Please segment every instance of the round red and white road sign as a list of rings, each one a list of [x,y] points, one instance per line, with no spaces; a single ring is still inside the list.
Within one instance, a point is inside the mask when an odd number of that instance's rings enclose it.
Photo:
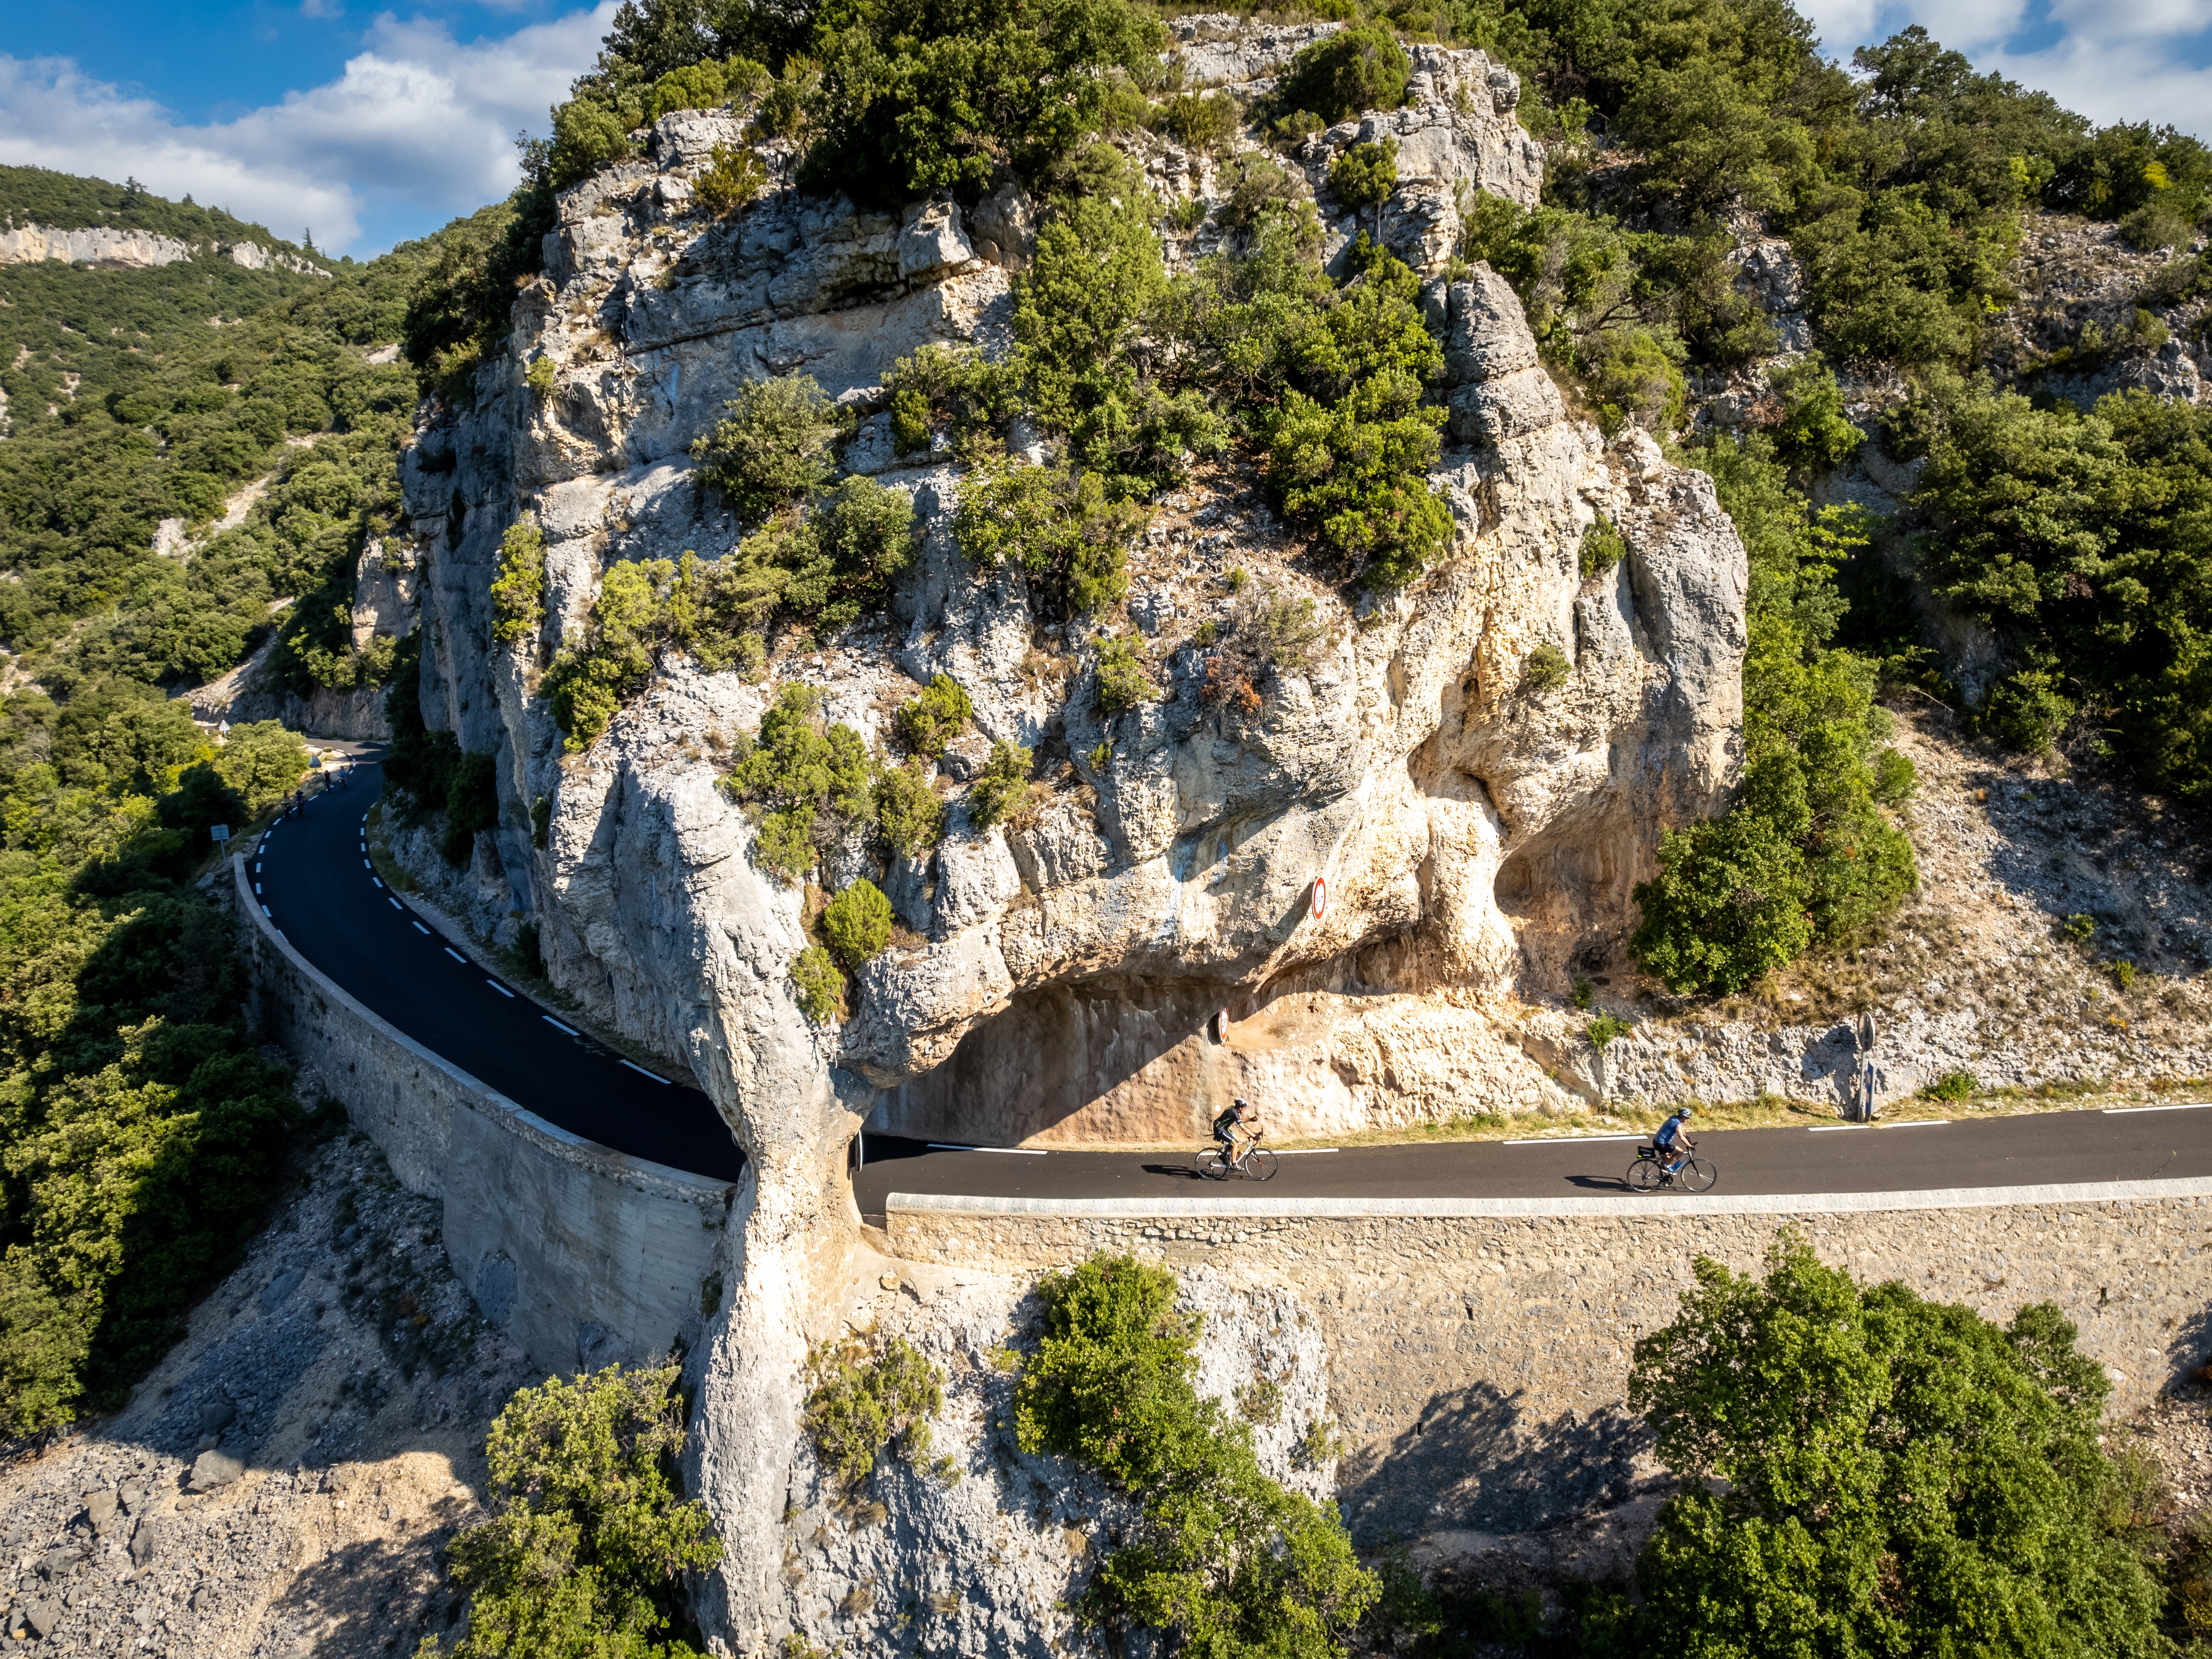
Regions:
[[[1311,893],[1311,915],[1316,921],[1325,916],[1328,902],[1328,890],[1325,877],[1317,877],[1313,881]]]

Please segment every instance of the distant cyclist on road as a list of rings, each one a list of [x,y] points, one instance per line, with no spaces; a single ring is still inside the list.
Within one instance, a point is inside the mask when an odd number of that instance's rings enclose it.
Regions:
[[[1223,1145],[1224,1159],[1231,1163],[1241,1158],[1257,1138],[1260,1129],[1260,1121],[1257,1113],[1243,1097],[1237,1097],[1229,1109],[1217,1116],[1212,1126],[1213,1139]]]
[[[1672,1158],[1666,1166],[1669,1176],[1678,1172],[1695,1151],[1695,1143],[1688,1139],[1686,1127],[1692,1115],[1690,1107],[1680,1108],[1662,1125],[1653,1138],[1653,1151],[1663,1159]]]

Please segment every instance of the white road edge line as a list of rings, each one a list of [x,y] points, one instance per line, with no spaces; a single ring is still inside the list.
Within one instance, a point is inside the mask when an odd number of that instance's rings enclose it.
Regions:
[[[2122,1109],[2100,1109],[2102,1115],[2128,1115],[2153,1112],[2164,1112],[2187,1109],[2203,1109],[2212,1106],[2212,1101]]]
[[[542,1015],[544,1019],[556,1029],[571,1036],[576,1036],[581,1035],[574,1029],[568,1026],[549,1015]]]
[[[488,979],[485,982],[501,994],[512,1000],[516,994],[495,981]]]
[[[444,947],[444,952],[454,960],[465,965],[467,959],[450,947]]]
[[[1319,1148],[1316,1149],[1267,1149],[1274,1152],[1278,1157],[1284,1156],[1314,1155],[1340,1152],[1341,1148]]]
[[[658,1075],[625,1059],[618,1062],[623,1066],[654,1081],[668,1086],[673,1086],[670,1079]]]
[[[1508,1145],[1564,1145],[1640,1140],[1647,1138],[1641,1134],[1632,1133],[1620,1135],[1556,1137],[1539,1137],[1508,1139],[1500,1144]]]
[[[426,936],[429,935],[430,930],[418,921],[411,923],[417,931]]]
[[[988,1146],[943,1143],[927,1143],[929,1148],[934,1150],[949,1150],[1033,1156],[1048,1156],[1044,1150]]]
[[[1814,1126],[1808,1128],[1808,1133],[1823,1133],[1868,1129],[1877,1127],[1934,1127],[1948,1125],[1951,1120],[1914,1120],[1893,1123],[1884,1122]]]

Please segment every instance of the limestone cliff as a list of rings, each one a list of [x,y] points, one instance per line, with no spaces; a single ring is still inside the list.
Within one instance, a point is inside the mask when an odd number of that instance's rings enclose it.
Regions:
[[[485,841],[555,979],[601,1018],[689,1066],[749,1154],[725,1278],[739,1287],[701,1357],[699,1476],[729,1549],[711,1609],[729,1645],[764,1650],[784,1624],[778,1498],[792,1477],[803,1342],[832,1329],[855,1237],[841,1156],[858,1126],[1007,1143],[1182,1140],[1236,1091],[1262,1097],[1280,1134],[1478,1110],[1571,1108],[1593,1090],[1553,992],[1615,959],[1659,831],[1723,800],[1738,749],[1746,558],[1705,477],[1671,466],[1638,434],[1611,447],[1564,404],[1506,283],[1450,259],[1467,191],[1535,201],[1541,155],[1513,119],[1518,83],[1480,53],[1419,46],[1407,106],[1316,134],[1295,158],[1341,246],[1354,228],[1327,193],[1330,157],[1364,137],[1398,136],[1401,185],[1381,217],[1382,237],[1422,275],[1425,316],[1446,348],[1449,442],[1430,484],[1452,510],[1456,545],[1409,590],[1379,601],[1332,583],[1237,465],[1204,470],[1157,507],[1133,566],[1130,607],[1162,697],[1108,722],[1096,700],[1097,623],[1047,625],[1019,579],[973,570],[951,532],[957,465],[895,454],[881,386],[895,359],[932,340],[1002,347],[1038,206],[1012,185],[970,205],[936,200],[890,214],[795,192],[789,145],[763,147],[771,188],[726,220],[695,212],[691,182],[715,145],[741,140],[735,117],[695,111],[663,118],[633,158],[566,193],[544,275],[519,296],[507,352],[477,373],[472,409],[431,410],[403,470],[421,563],[425,718],[498,760],[501,819]],[[761,684],[673,659],[596,744],[566,757],[538,678],[616,559],[727,551],[738,526],[692,477],[688,449],[743,382],[802,369],[860,417],[843,465],[910,492],[922,539],[890,612],[770,664]],[[823,1030],[802,1015],[787,968],[804,944],[803,896],[752,860],[753,823],[718,786],[725,747],[793,680],[823,687],[831,716],[875,738],[896,705],[939,672],[968,689],[981,733],[1036,749],[1038,782],[1006,827],[975,831],[961,804],[973,756],[945,757],[952,833],[923,865],[872,868],[909,931],[861,975],[853,1020]],[[1253,713],[1203,697],[1209,643],[1248,584],[1312,601],[1327,634],[1309,669],[1275,674]],[[1194,76],[1254,91],[1315,32],[1187,17],[1174,26]],[[527,509],[544,532],[548,613],[541,637],[493,647],[489,592],[502,533]],[[1218,200],[1218,161],[1146,135],[1129,146],[1164,194]],[[1601,511],[1626,533],[1627,557],[1586,578],[1582,534]],[[1171,263],[1212,246],[1205,226],[1170,243]],[[550,392],[524,379],[541,357],[555,370]]]

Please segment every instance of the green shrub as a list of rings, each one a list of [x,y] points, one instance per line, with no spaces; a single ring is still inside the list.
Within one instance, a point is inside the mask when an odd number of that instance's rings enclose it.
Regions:
[[[1841,466],[1856,453],[1867,434],[1844,418],[1843,396],[1832,370],[1810,358],[1769,372],[1769,381],[1782,404],[1782,417],[1771,434],[1779,459],[1792,467],[1818,470]]]
[[[1224,91],[1202,94],[1192,93],[1179,94],[1170,100],[1161,118],[1161,125],[1184,147],[1214,153],[1231,147],[1242,129],[1243,112],[1235,98]]]
[[[1608,575],[1627,553],[1627,545],[1619,529],[1601,513],[1583,532],[1579,551],[1579,570],[1583,581],[1594,580]]]
[[[1310,111],[1326,125],[1334,125],[1367,110],[1393,110],[1403,102],[1411,74],[1410,62],[1387,24],[1377,21],[1355,24],[1303,47],[1291,63],[1276,94],[1279,106],[1286,112]]]
[[[912,562],[915,540],[914,499],[903,489],[885,486],[863,475],[842,480],[807,516],[784,556],[790,573],[780,596],[785,605],[828,629],[846,627],[862,615],[877,613],[888,599],[890,581]]]
[[[556,389],[557,383],[557,368],[550,356],[542,355],[531,361],[525,373],[525,381],[538,399],[549,398]]]
[[[468,1631],[449,1649],[427,1636],[418,1653],[475,1659],[516,1654],[653,1653],[672,1659],[696,1659],[696,1651],[676,1634],[685,1626],[684,1574],[711,1568],[721,1555],[704,1504],[684,1498],[673,1477],[684,1433],[677,1368],[628,1371],[617,1367],[518,1391],[496,1418],[486,1446],[492,1519],[459,1532],[446,1552],[452,1578],[471,1595]]]
[[[1574,358],[1595,404],[1600,428],[1610,437],[1631,423],[1656,433],[1671,433],[1683,423],[1687,385],[1675,349],[1661,336],[1649,330],[1624,328],[1607,331],[1577,346]]]
[[[810,1354],[809,1370],[816,1383],[805,1405],[804,1424],[823,1472],[853,1498],[866,1487],[879,1455],[886,1451],[912,1466],[921,1466],[932,1449],[931,1421],[942,1408],[942,1377],[933,1364],[901,1337],[891,1336],[875,1352],[857,1340],[825,1344]]]
[[[891,936],[893,917],[890,901],[873,883],[863,878],[842,889],[831,900],[822,918],[823,936],[842,966],[854,972],[884,950]]]
[[[1387,136],[1379,143],[1361,142],[1350,146],[1332,161],[1328,175],[1329,188],[1341,204],[1354,210],[1371,206],[1378,210],[1390,199],[1398,184],[1397,165],[1398,145],[1395,137]]]
[[[1187,234],[1199,228],[1206,221],[1208,209],[1203,198],[1194,195],[1178,198],[1169,205],[1164,220],[1170,228],[1180,234]]]
[[[942,673],[933,675],[927,687],[899,708],[893,719],[894,734],[902,747],[913,755],[934,761],[941,757],[949,743],[961,734],[973,714],[972,703],[966,691],[955,681]]]
[[[1631,1022],[1609,1012],[1599,1014],[1585,1026],[1585,1036],[1594,1049],[1601,1053],[1616,1039],[1632,1032],[1634,1027]]]
[[[1564,686],[1571,676],[1572,664],[1560,647],[1549,641],[1536,646],[1523,661],[1520,688],[1526,695],[1542,696]]]
[[[2130,959],[2120,958],[2112,962],[2110,966],[2116,987],[2121,993],[2130,990],[2137,976],[2137,970]]]
[[[911,761],[903,766],[882,769],[876,784],[877,826],[886,849],[891,854],[918,860],[942,839],[946,810],[918,762]]]
[[[949,427],[956,453],[963,453],[1014,412],[1018,404],[1012,371],[988,359],[974,346],[929,343],[896,362],[884,384],[890,402],[894,441],[902,454],[928,449],[934,431]]]
[[[1286,596],[1273,587],[1252,585],[1243,587],[1230,611],[1228,645],[1246,660],[1254,674],[1303,675],[1310,672],[1328,631],[1308,595]]]
[[[1595,986],[1589,977],[1577,977],[1573,982],[1571,999],[1572,1006],[1579,1010],[1589,1011],[1594,1005]]]
[[[699,173],[694,184],[695,195],[702,206],[714,217],[724,217],[753,200],[768,184],[766,168],[754,151],[735,149],[726,144],[717,144],[711,152],[708,166]]]
[[[653,121],[665,114],[685,110],[714,108],[726,103],[749,103],[767,90],[773,78],[764,65],[740,55],[719,62],[711,58],[672,69],[654,82],[645,108],[646,120]]]
[[[1664,833],[1659,854],[1660,873],[1634,890],[1643,917],[1630,945],[1644,969],[1679,993],[1699,990],[1732,992],[1795,958],[1811,942],[1810,895],[1801,853],[1767,817],[1742,806],[1718,818]]]
[[[234,725],[212,763],[214,772],[236,793],[248,817],[258,817],[297,787],[310,759],[305,744],[297,734],[274,720]],[[441,787],[438,793],[441,801],[446,792]]]
[[[2069,916],[2059,930],[2063,937],[2074,943],[2086,947],[2093,941],[2096,925],[2093,917],[2084,913],[2076,913]]]
[[[1421,404],[1419,386],[1408,375],[1376,375],[1332,407],[1294,391],[1287,395],[1270,436],[1267,474],[1287,512],[1316,523],[1324,541],[1350,568],[1361,571],[1369,585],[1385,592],[1405,586],[1449,546],[1455,528],[1449,507],[1427,488],[1426,473],[1437,458],[1443,410]]]
[[[2002,742],[2018,752],[2048,753],[2077,710],[2076,703],[2059,692],[2056,676],[2037,669],[2016,672],[1991,690],[1980,713],[1981,724]]]
[[[1158,691],[1145,672],[1142,657],[1133,641],[1124,635],[1104,640],[1100,645],[1096,672],[1098,707],[1110,717],[1158,696]]]
[[[500,551],[500,568],[489,589],[494,614],[492,634],[496,641],[507,645],[534,634],[544,621],[544,538],[533,516],[526,514],[504,533]]]
[[[1922,1096],[1929,1100],[1947,1102],[1964,1100],[1978,1091],[1980,1085],[1972,1072],[1961,1069],[1946,1073],[1920,1090]]]
[[[755,739],[723,781],[732,796],[753,808],[759,828],[754,852],[764,866],[787,881],[796,882],[810,872],[817,858],[817,841],[842,824],[872,819],[875,765],[860,736],[846,725],[826,723],[820,715],[820,694],[807,688],[787,685],[764,715]]]
[[[1882,805],[1893,806],[1900,804],[1917,790],[1917,769],[1909,757],[1894,749],[1885,749],[1876,759],[1872,798]]]
[[[550,164],[551,180],[556,189],[564,190],[585,179],[602,167],[632,154],[625,127],[617,112],[589,97],[579,97],[567,101],[555,109]]]
[[[963,550],[975,566],[988,570],[1010,560],[1026,574],[1048,607],[1078,616],[1117,604],[1127,591],[1126,554],[1148,516],[1133,502],[1110,501],[1097,472],[1072,473],[1057,466],[994,461],[972,468],[960,481],[954,526]]]
[[[1663,1505],[1636,1568],[1644,1601],[1621,1651],[1660,1656],[1840,1651],[1874,1629],[1890,1631],[1900,1653],[1948,1648],[1996,1601],[2006,1607],[2008,1629],[2050,1632],[2079,1652],[2146,1656],[2170,1650],[2157,1627],[2166,1599],[2133,1532],[2137,1506],[2124,1500],[2130,1474],[2101,1447],[2109,1381],[2054,1304],[2028,1304],[2002,1327],[1966,1307],[1928,1302],[1896,1280],[1865,1287],[1819,1261],[1801,1235],[1786,1228],[1770,1248],[1763,1279],[1700,1258],[1675,1322],[1636,1343],[1627,1399],[1656,1431],[1657,1457],[1682,1485]]]
[[[801,1011],[816,1024],[827,1025],[842,1021],[846,1012],[846,981],[830,951],[818,944],[811,944],[803,948],[791,963],[790,973]]]
[[[749,383],[726,406],[728,416],[691,447],[702,482],[723,491],[741,515],[753,520],[826,487],[833,471],[832,444],[849,432],[849,421],[811,376],[790,374]]]
[[[1376,1596],[1376,1581],[1359,1566],[1336,1511],[1279,1485],[1262,1474],[1252,1449],[1250,1429],[1194,1387],[1195,1319],[1176,1310],[1173,1275],[1132,1258],[1099,1255],[1039,1282],[1043,1329],[1015,1385],[1015,1424],[1022,1449],[1078,1458],[1094,1466],[1138,1505],[1141,1519],[1121,1532],[1079,1607],[1086,1621],[1170,1631],[1183,1651],[1265,1652],[1297,1659],[1332,1656]]]
[[[1031,750],[1001,740],[994,742],[992,754],[969,788],[967,798],[970,823],[978,830],[987,830],[1003,821],[1025,795],[1034,757]]]

